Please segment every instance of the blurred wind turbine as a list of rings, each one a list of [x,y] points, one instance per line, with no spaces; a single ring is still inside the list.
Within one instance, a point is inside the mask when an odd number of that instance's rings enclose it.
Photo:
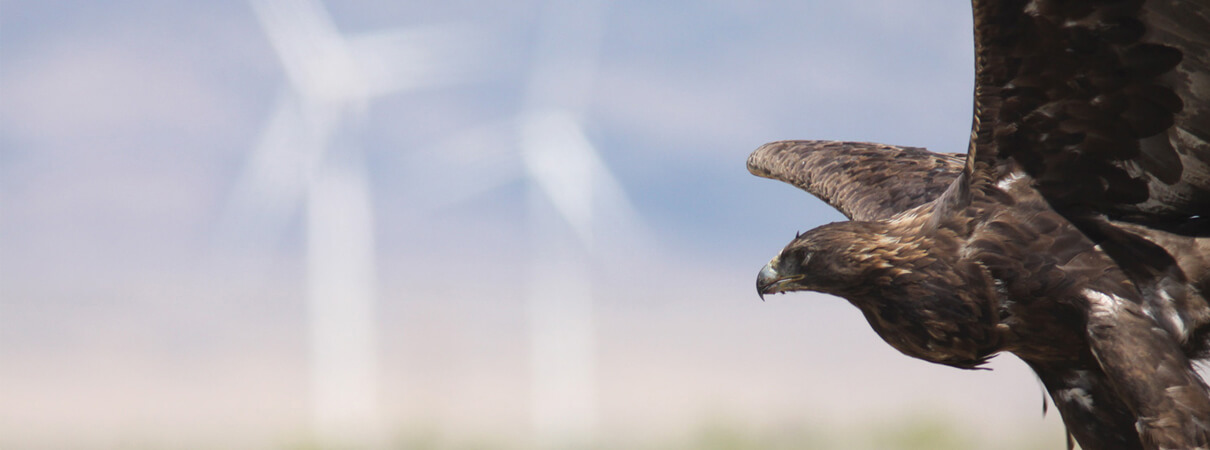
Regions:
[[[536,442],[540,447],[572,448],[593,437],[597,408],[593,304],[591,267],[598,262],[613,263],[624,257],[629,261],[651,248],[645,229],[620,185],[582,130],[582,116],[589,102],[597,60],[597,49],[603,33],[604,3],[599,0],[571,2],[552,0],[545,2],[538,29],[523,109],[517,117],[475,128],[428,149],[407,155],[411,186],[442,194],[415,199],[429,208],[443,207],[491,190],[521,178],[528,182],[529,225],[532,245],[527,292],[527,311],[531,356],[531,416]],[[457,170],[431,170],[434,165],[455,166]]]
[[[279,103],[246,166],[219,223],[219,243],[238,250],[276,241],[285,231],[299,208],[305,206],[308,298],[310,331],[311,404],[316,437],[322,442],[335,443],[374,440],[380,432],[377,398],[377,354],[373,313],[376,278],[372,203],[361,151],[355,146],[355,131],[370,99],[391,93],[468,80],[472,75],[486,73],[485,40],[467,27],[446,26],[384,31],[343,37],[318,0],[251,0],[252,7],[285,71],[289,85],[280,95]]]
[[[565,446],[594,436],[597,410],[595,367],[595,333],[590,264],[600,249],[598,239],[600,220],[608,217],[633,232],[638,219],[620,186],[582,131],[580,116],[587,107],[597,63],[597,52],[603,31],[604,3],[598,0],[574,2],[545,1],[521,125],[520,143],[523,166],[530,181],[530,208],[533,249],[528,294],[528,311],[531,346],[532,415],[537,441],[543,447]]]

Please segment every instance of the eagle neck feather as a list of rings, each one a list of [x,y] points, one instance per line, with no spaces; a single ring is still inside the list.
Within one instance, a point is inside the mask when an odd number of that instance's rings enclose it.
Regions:
[[[994,283],[978,265],[959,259],[958,238],[942,230],[908,232],[892,222],[849,222],[837,229],[837,253],[830,271],[839,278],[823,287],[825,291],[845,298],[861,310],[874,330],[888,343],[905,354],[929,361],[964,368],[976,368],[998,349],[995,326],[999,319],[988,307],[992,303],[979,296],[995,295]]]

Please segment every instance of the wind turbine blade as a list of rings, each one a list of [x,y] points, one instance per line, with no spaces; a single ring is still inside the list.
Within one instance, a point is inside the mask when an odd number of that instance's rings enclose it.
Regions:
[[[594,152],[594,158],[590,159],[593,185],[594,205],[594,238],[599,242],[609,242],[611,245],[599,245],[595,247],[598,254],[610,260],[621,257],[632,258],[645,252],[656,249],[656,243],[645,221],[635,208],[624,188],[601,158]]]
[[[243,247],[258,247],[263,250],[263,246],[277,242],[297,214],[312,171],[322,153],[323,145],[331,129],[322,112],[304,106],[302,99],[290,93],[281,93],[278,104],[239,176],[229,197],[228,203],[220,215],[216,236],[219,245],[228,249]]]
[[[575,231],[576,235],[587,248],[592,248],[593,236],[593,177],[598,175],[593,167],[601,165],[598,157],[577,123],[567,114],[557,110],[541,113],[536,113],[527,118],[523,124],[521,150],[527,172],[546,195],[563,218]]]
[[[577,236],[590,251],[624,248],[652,248],[648,230],[626,194],[622,185],[611,172],[576,122],[569,114],[558,112],[532,115],[523,126],[521,147],[526,170],[563,218],[575,231]],[[613,244],[607,246],[593,246],[604,237]]]
[[[518,136],[516,120],[507,120],[483,125],[461,132],[432,146],[403,155],[403,174],[400,178],[406,192],[411,193],[411,204],[421,209],[437,209],[463,202],[521,178],[525,172],[518,155]]]
[[[393,30],[368,33],[348,38],[348,49],[353,60],[357,64],[365,82],[367,95],[379,95],[404,90],[462,83],[486,77],[499,62],[500,51],[488,43],[495,41],[479,28],[464,24],[446,24],[411,28],[406,30]]]
[[[308,96],[335,101],[362,99],[366,97],[366,82],[356,69],[354,60],[343,37],[339,33],[326,9],[317,0],[251,0],[252,6],[292,85],[299,91]]]

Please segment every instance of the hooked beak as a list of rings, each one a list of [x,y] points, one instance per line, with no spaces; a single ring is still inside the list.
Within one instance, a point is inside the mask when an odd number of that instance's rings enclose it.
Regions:
[[[776,259],[767,264],[760,270],[756,283],[758,294],[762,301],[764,300],[764,295],[775,293],[784,292],[785,285],[803,278],[803,275],[781,276],[773,266]]]

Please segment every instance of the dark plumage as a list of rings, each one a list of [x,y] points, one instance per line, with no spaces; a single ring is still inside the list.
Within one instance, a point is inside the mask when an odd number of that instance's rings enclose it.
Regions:
[[[909,356],[961,368],[975,368],[1000,351],[1014,352],[1040,376],[1072,435],[1084,449],[1210,448],[1210,390],[1190,365],[1210,352],[1210,306],[1204,293],[1210,291],[1210,2],[1171,0],[975,0],[976,86],[971,142],[966,156],[877,144],[822,141],[787,141],[765,144],[748,158],[751,173],[791,183],[825,200],[852,220],[819,227],[797,237],[762,269],[756,284],[761,295],[808,289],[844,297],[862,311],[873,329],[889,344]]]

